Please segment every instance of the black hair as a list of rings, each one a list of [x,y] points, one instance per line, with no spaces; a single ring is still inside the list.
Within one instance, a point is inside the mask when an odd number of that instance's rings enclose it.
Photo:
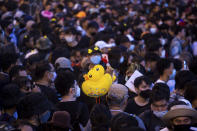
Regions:
[[[15,84],[11,83],[9,84],[8,84],[1,88],[0,93],[0,102],[1,106],[5,109],[9,109],[14,107],[16,106],[18,102],[21,97],[22,96],[18,86]]]
[[[43,78],[46,71],[50,71],[51,70],[51,66],[50,66],[49,62],[45,61],[42,61],[36,64],[35,72],[33,77],[35,80],[39,80]]]
[[[92,28],[99,29],[99,26],[97,22],[93,21],[92,21],[88,23],[87,29]]]
[[[108,130],[110,126],[111,114],[109,110],[105,105],[101,104],[96,104],[92,109],[90,115],[90,119],[92,127],[92,131],[104,131]]]
[[[176,81],[175,85],[175,89],[183,89],[184,90],[185,89],[185,85],[188,81],[189,82],[193,80],[197,80],[196,76],[191,72],[186,70],[182,70],[184,71],[180,71],[176,74],[175,79],[175,83]]]
[[[163,74],[166,68],[167,70],[170,66],[172,62],[173,61],[169,61],[171,60],[164,58],[162,58],[157,62],[156,67],[159,75],[163,75]]]
[[[189,70],[195,74],[197,77],[197,67],[196,69],[197,65],[197,58],[193,58],[195,59],[189,64]]]
[[[175,35],[176,35],[184,29],[186,28],[180,26],[176,26],[175,31]]]
[[[12,0],[8,0],[5,4],[8,11],[13,11],[17,9],[17,2]]]
[[[119,67],[119,60],[121,57],[121,49],[117,47],[115,47],[111,48],[111,49],[108,53],[108,57],[110,65],[115,69],[118,69]]]
[[[6,72],[7,68],[8,70],[11,65],[16,63],[18,56],[14,53],[6,53],[4,54],[0,54],[0,69],[1,67],[4,72],[5,70]]]
[[[61,96],[67,95],[69,92],[70,88],[73,88],[75,80],[76,80],[74,74],[71,72],[67,70],[66,71],[62,70],[58,71],[57,77],[55,81],[55,85],[56,89]]]
[[[16,78],[13,82],[19,86],[19,88],[24,88],[22,87],[26,86],[27,83],[31,83],[31,79],[30,81],[27,77],[23,76],[20,76]]]
[[[134,80],[134,85],[136,88],[140,88],[139,87],[142,83],[143,82],[147,83],[145,84],[151,85],[151,83],[149,79],[147,78],[149,77],[143,76],[139,77]]]
[[[62,57],[70,58],[70,52],[67,48],[63,47],[57,47],[57,49],[56,47],[54,51],[53,49],[51,60],[52,63],[54,64],[57,58]]]
[[[147,53],[145,56],[145,62],[157,62],[160,58],[157,54],[153,53]]]
[[[195,80],[188,82],[185,86],[185,90],[184,95],[185,99],[189,100],[191,104],[195,99],[196,101],[197,98],[197,94],[196,96],[197,88],[197,80]]]
[[[146,44],[146,48],[147,52],[154,52],[160,50],[158,49],[162,47],[162,46],[159,40],[160,39],[152,38],[150,39],[149,39],[144,43]]]
[[[73,27],[71,27],[67,28],[64,32],[66,33],[64,34],[69,34],[70,33],[76,35],[77,34],[77,30]]]
[[[176,71],[180,71],[182,68],[182,61],[178,59],[174,59],[172,60],[174,64],[174,69],[175,67]]]
[[[130,42],[127,36],[120,36],[120,44],[123,44],[127,42]]]
[[[134,127],[138,127],[138,120],[137,122],[136,118],[133,117],[126,113],[120,113],[116,115],[112,118],[111,123],[111,131],[124,131],[129,128]]]
[[[9,76],[12,81],[12,78],[14,78],[18,76],[19,76],[19,72],[25,70],[25,68],[21,65],[16,65],[12,67],[9,72]]]
[[[58,4],[57,7],[58,9],[63,10],[64,8],[65,7],[61,4]]]
[[[170,90],[167,84],[163,83],[156,83],[153,88],[152,90],[151,99],[150,98],[151,103],[156,102],[162,100],[164,100],[169,101],[170,95]]]
[[[168,106],[168,112],[173,106],[178,105],[187,105],[185,102],[181,101],[175,101],[171,102]]]
[[[19,119],[29,119],[35,115],[40,115],[48,110],[51,110],[51,104],[48,100],[43,94],[39,93],[31,93],[23,97],[20,101],[17,106],[17,111]]]

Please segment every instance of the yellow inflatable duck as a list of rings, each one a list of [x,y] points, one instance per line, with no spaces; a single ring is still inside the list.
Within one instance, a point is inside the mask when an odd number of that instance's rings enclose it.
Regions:
[[[108,91],[110,87],[111,86],[113,81],[115,80],[115,76],[112,77],[110,74],[104,72],[106,71],[104,70],[103,66],[99,65],[95,65],[91,70],[89,70],[88,74],[85,74],[84,76],[85,80],[82,85],[82,91],[88,96],[97,98],[98,97],[105,95]]]

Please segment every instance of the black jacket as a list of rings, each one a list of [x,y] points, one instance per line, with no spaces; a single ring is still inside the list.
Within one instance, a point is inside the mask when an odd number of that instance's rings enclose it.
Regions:
[[[166,127],[163,121],[159,118],[155,116],[151,110],[148,110],[146,111],[140,115],[140,117],[143,121],[147,130],[148,131],[159,131],[164,128]]]

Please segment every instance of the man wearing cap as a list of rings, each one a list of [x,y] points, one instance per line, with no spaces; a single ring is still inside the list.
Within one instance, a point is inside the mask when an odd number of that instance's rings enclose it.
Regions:
[[[168,128],[169,129],[165,128],[160,131],[183,131],[181,130],[188,131],[197,131],[197,127],[194,127],[190,126],[197,123],[197,111],[189,106],[187,105],[175,105],[171,107],[167,114],[164,115],[163,119],[166,124],[167,124]]]
[[[139,117],[132,114],[128,114],[129,113],[124,112],[124,110],[127,104],[128,94],[128,88],[121,84],[113,84],[110,88],[110,89],[106,97],[109,108],[112,115],[113,116],[115,116],[120,113],[124,113],[129,115],[132,117],[132,116],[135,117],[138,122],[138,126],[143,129],[145,129],[145,127],[143,122]]]
[[[62,70],[60,69],[68,70],[73,72],[74,70],[71,65],[71,61],[68,59],[64,57],[59,57],[55,62],[55,66],[56,70]]]

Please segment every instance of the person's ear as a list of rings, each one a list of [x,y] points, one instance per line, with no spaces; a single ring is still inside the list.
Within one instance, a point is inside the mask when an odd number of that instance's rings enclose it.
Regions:
[[[135,90],[138,95],[140,92],[139,88],[136,88],[135,86]]]
[[[50,72],[48,71],[47,70],[44,74],[45,79],[46,78],[49,78],[50,76]]]
[[[70,94],[75,94],[75,89],[74,88],[70,88],[69,91]]]

